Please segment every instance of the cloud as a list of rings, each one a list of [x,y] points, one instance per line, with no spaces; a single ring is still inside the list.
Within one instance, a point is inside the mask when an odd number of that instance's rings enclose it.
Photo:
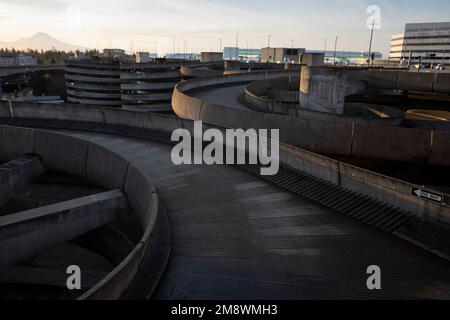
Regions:
[[[291,40],[298,46],[314,49],[322,49],[326,37],[330,44],[335,35],[341,35],[342,44],[355,50],[367,50],[368,36],[366,25],[366,7],[373,4],[381,6],[383,28],[375,33],[375,46],[377,50],[387,50],[390,35],[401,32],[405,22],[423,19],[434,19],[449,20],[445,16],[450,8],[449,0],[433,0],[433,5],[413,0],[323,0],[319,1],[301,0],[174,0],[167,1],[150,0],[0,0],[0,40],[13,40],[41,31],[49,33],[63,40],[88,46],[105,46],[110,43],[128,49],[130,42],[134,40],[137,46],[152,47],[157,40],[160,46],[172,47],[172,39],[176,36],[178,44],[186,40],[197,50],[210,47],[223,38],[224,46],[234,42],[235,34],[239,32],[241,44],[249,42],[256,46],[266,46],[268,33],[273,34],[272,43],[278,46],[290,46]],[[67,9],[72,5],[80,8],[80,28],[74,30],[67,27]],[[8,19],[8,28],[1,25]],[[437,3],[442,9],[436,12]]]

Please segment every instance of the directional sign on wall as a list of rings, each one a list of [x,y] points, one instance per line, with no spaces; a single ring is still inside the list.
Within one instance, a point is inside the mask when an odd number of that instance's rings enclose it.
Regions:
[[[445,195],[434,192],[425,190],[417,187],[413,187],[412,189],[412,193],[411,194],[420,198],[423,198],[439,204],[442,204],[444,201],[444,196]]]

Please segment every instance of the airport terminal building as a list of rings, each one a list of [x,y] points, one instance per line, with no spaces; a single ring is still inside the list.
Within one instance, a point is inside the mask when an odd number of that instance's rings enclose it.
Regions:
[[[395,61],[407,61],[411,55],[411,63],[415,64],[420,62],[430,64],[443,64],[450,65],[450,22],[445,22],[443,23],[414,23],[406,24],[404,33],[399,34],[392,36],[390,50],[390,60]]]

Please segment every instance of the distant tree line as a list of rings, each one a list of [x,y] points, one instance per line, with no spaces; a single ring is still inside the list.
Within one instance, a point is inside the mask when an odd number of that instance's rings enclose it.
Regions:
[[[75,52],[69,50],[68,52],[54,49],[52,50],[34,50],[30,49],[26,50],[17,50],[13,48],[12,49],[4,48],[0,48],[0,56],[4,54],[20,54],[29,55],[34,57],[38,59],[38,64],[61,64],[67,59],[75,57]],[[98,55],[99,54],[98,50],[94,49],[95,50],[86,50],[84,53],[88,56]]]

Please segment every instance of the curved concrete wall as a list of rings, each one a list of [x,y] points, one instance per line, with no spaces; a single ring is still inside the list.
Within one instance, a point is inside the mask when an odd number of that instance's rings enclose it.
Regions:
[[[81,299],[118,299],[129,286],[135,275],[149,246],[149,239],[157,217],[159,200],[154,186],[145,175],[123,158],[113,152],[88,141],[52,132],[33,129],[0,126],[0,141],[7,146],[2,151],[9,155],[29,153],[39,155],[46,168],[88,178],[107,188],[114,189],[121,189],[126,192],[129,203],[141,223],[143,235],[139,243],[120,265],[115,268],[106,278],[83,295]],[[8,141],[14,141],[14,144],[9,144]]]
[[[437,204],[422,198],[411,195],[411,191],[413,187],[422,187],[416,185],[379,174],[320,155],[288,145],[282,144],[280,148],[280,162],[281,162],[335,184],[359,193],[365,194],[384,202],[403,209],[414,214],[417,217],[439,222],[450,224],[450,203],[444,204]]]
[[[378,88],[409,91],[432,92],[447,94],[450,93],[450,73],[429,73],[387,70],[368,70],[364,80],[366,81],[369,88]]]
[[[192,65],[182,66],[180,70],[181,74],[185,77],[190,78],[203,78],[210,77],[219,76],[223,74],[223,70],[216,70],[209,68],[215,66],[221,66],[223,69],[223,63],[214,63],[212,64]]]
[[[298,90],[292,91],[287,90],[292,87],[296,87],[297,89],[300,80],[299,76],[288,76],[279,78],[267,80],[261,80],[250,83],[245,89],[244,99],[250,104],[263,111],[279,114],[298,116],[299,109],[298,100]]]
[[[322,154],[331,154],[349,156],[370,157],[387,160],[445,165],[450,165],[450,157],[446,157],[444,153],[437,151],[446,148],[436,144],[433,137],[436,132],[429,130],[425,130],[369,124],[370,120],[365,122],[358,120],[346,121],[338,118],[334,121],[313,120],[274,114],[234,109],[207,102],[189,95],[190,90],[217,85],[236,83],[268,77],[270,73],[262,75],[255,74],[237,75],[217,78],[197,79],[184,82],[176,86],[173,97],[173,109],[180,118],[195,120],[202,120],[213,125],[246,129],[251,128],[258,128],[280,129],[280,141]],[[450,141],[446,142],[442,142],[450,150]]]

